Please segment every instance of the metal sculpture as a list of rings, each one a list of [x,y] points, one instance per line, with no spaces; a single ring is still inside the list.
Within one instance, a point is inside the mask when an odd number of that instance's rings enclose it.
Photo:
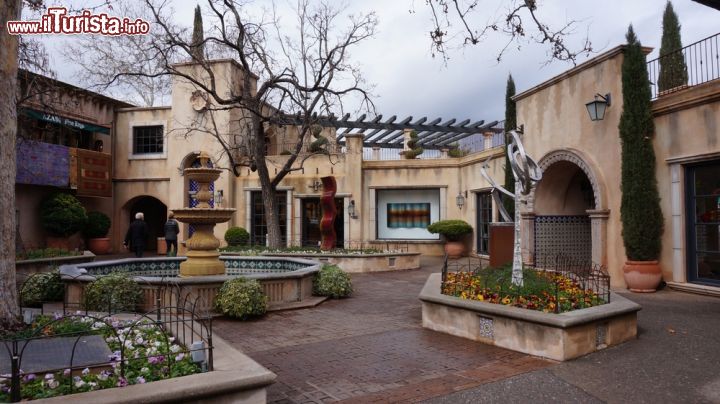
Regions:
[[[493,188],[492,193],[495,203],[505,221],[511,221],[510,216],[504,207],[498,191],[503,193],[514,199],[515,205],[514,232],[514,241],[512,283],[517,286],[523,286],[521,246],[519,202],[526,203],[526,199],[535,184],[541,180],[543,172],[536,162],[526,154],[517,130],[510,131],[511,142],[507,147],[507,153],[515,181],[515,190],[514,194],[502,187],[497,185],[493,179],[489,176],[486,170],[489,165],[487,159],[481,166],[481,174],[490,184]]]
[[[335,203],[335,196],[337,188],[336,182],[334,176],[327,176],[321,178],[323,186],[323,192],[321,197],[322,217],[320,224],[321,240],[321,244],[320,249],[326,251],[335,248],[337,236],[335,230],[334,223],[337,215],[337,211]]]

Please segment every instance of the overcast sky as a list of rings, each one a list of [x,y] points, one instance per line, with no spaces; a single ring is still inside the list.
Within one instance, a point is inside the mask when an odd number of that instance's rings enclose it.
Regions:
[[[375,11],[379,19],[378,34],[353,51],[352,56],[362,69],[368,81],[375,84],[377,110],[385,116],[396,115],[400,118],[411,115],[417,118],[427,115],[430,120],[436,117],[491,121],[503,118],[505,85],[508,73],[512,73],[518,92],[534,86],[570,68],[571,64],[556,61],[545,66],[547,47],[533,43],[524,44],[521,50],[511,49],[499,63],[494,59],[508,38],[500,36],[489,37],[481,44],[451,50],[446,64],[440,57],[433,58],[428,33],[431,29],[430,14],[424,0],[355,0],[346,2],[351,11]],[[576,33],[566,40],[571,47],[578,47],[587,35],[598,53],[623,43],[628,24],[632,23],[643,45],[657,48],[649,58],[655,57],[660,44],[662,15],[666,0],[609,0],[599,1],[577,0],[539,0],[540,14],[551,26],[563,25],[569,20],[579,20]],[[681,22],[683,44],[688,44],[720,32],[720,12],[689,0],[674,0],[673,4]],[[53,65],[59,79],[82,86],[74,81],[76,66],[63,59],[59,52],[65,41],[71,41],[73,37],[46,37],[42,40],[49,46]],[[480,0],[480,8],[476,15],[477,21],[485,21],[502,13],[504,2],[499,0]],[[175,0],[177,23],[191,26],[193,17],[193,1]],[[259,6],[268,5],[270,1],[261,0],[254,3]],[[588,59],[582,56],[578,62]]]

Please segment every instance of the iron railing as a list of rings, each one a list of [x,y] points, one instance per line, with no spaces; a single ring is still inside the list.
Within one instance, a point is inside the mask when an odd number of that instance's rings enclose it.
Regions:
[[[536,266],[524,267],[525,273],[529,270],[541,275],[551,287],[546,291],[554,300],[550,311],[558,313],[584,307],[589,303],[596,304],[610,303],[610,278],[605,267],[592,262],[574,259],[562,254],[560,254]],[[511,272],[509,268],[500,268],[484,267],[479,259],[470,258],[450,261],[446,255],[441,272],[441,293],[452,296],[474,299],[479,293],[484,295],[487,291],[494,295],[493,299],[500,301],[507,299],[503,304],[517,305],[521,298],[528,298],[520,288],[511,286]],[[562,290],[575,289],[582,291],[578,296],[590,299],[590,302],[572,302],[562,295]],[[531,293],[540,293],[537,290]],[[576,308],[574,303],[579,304]]]
[[[677,50],[660,56],[653,60],[647,62],[648,73],[652,89],[652,98],[654,99],[660,96],[681,90],[685,88],[705,83],[713,80],[720,79],[720,33],[718,33]],[[669,66],[678,64],[681,60],[685,66],[675,67]]]
[[[127,368],[144,360],[151,364],[161,364],[163,373],[151,377],[165,378],[179,375],[175,369],[186,355],[203,371],[213,371],[212,318],[205,309],[206,305],[196,296],[180,289],[171,280],[153,286],[151,302],[145,302],[144,306],[152,309],[138,312],[120,312],[112,304],[119,301],[112,291],[108,292],[107,306],[103,305],[100,311],[89,311],[80,295],[71,295],[79,297],[75,302],[69,293],[65,293],[62,310],[51,317],[43,314],[42,310],[23,308],[26,321],[37,325],[22,335],[0,340],[0,358],[9,365],[9,369],[3,368],[0,377],[0,385],[9,390],[10,402],[16,402],[22,399],[21,384],[43,376],[46,384],[57,383],[70,393],[84,391],[78,378],[89,373],[119,377],[118,383],[127,385]],[[93,338],[99,341],[100,336],[106,341],[120,343],[119,348],[105,359],[83,357],[79,355],[81,347],[94,343]],[[142,328],[160,330],[158,343],[139,355],[137,350],[129,347],[127,343],[144,344],[134,335],[134,330]],[[27,285],[33,282],[31,276],[20,290],[21,302]],[[38,353],[42,354],[44,361],[38,361]],[[65,331],[47,331],[56,329]]]

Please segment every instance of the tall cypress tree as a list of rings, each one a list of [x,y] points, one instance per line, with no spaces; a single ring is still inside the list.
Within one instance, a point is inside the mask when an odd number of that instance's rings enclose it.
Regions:
[[[205,57],[204,52],[204,41],[203,24],[200,6],[198,4],[195,9],[192,40],[191,42],[192,56],[197,60],[204,60]]]
[[[517,127],[516,106],[515,102],[512,99],[516,92],[515,84],[511,74],[508,77],[506,88],[505,103],[506,108],[505,113],[504,129],[506,138],[506,146],[511,140],[508,133]],[[505,176],[504,181],[504,188],[514,193],[515,187],[515,181],[506,147],[504,172]],[[514,218],[515,206],[514,201],[505,195],[503,197],[503,204],[505,208],[510,215],[511,219]]]
[[[664,91],[687,84],[688,76],[687,67],[682,52],[677,51],[682,48],[679,20],[673,8],[672,3],[668,0],[663,16],[663,30],[660,51],[658,87],[658,91]]]
[[[628,259],[635,261],[648,261],[655,260],[659,257],[661,246],[660,238],[663,230],[663,221],[655,171],[655,157],[652,140],[654,129],[653,119],[651,111],[651,91],[647,72],[645,55],[631,25],[627,33],[627,45],[622,66],[622,79],[623,107],[619,127],[622,149],[621,188],[622,193],[621,206],[622,235]]]

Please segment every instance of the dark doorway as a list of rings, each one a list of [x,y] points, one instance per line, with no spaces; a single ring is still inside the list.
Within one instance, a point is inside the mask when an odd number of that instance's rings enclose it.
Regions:
[[[720,161],[705,163],[701,165],[689,166],[686,172],[686,197],[687,255],[688,281],[693,282],[714,285],[720,284]]]
[[[251,239],[251,243],[255,245],[266,245],[267,237],[267,224],[265,218],[265,214],[261,191],[253,191],[251,194],[251,229],[250,233]],[[283,244],[286,244],[287,224],[287,212],[286,191],[277,191],[276,196],[280,224],[281,238]]]
[[[305,198],[301,200],[302,222],[302,237],[301,242],[302,246],[313,247],[318,247],[321,240],[319,224],[322,217],[322,211],[320,202],[320,198]],[[335,198],[335,203],[337,211],[337,215],[334,224],[336,235],[336,248],[344,248],[344,202],[343,198]]]
[[[164,237],[164,225],[167,219],[167,206],[154,197],[147,196],[143,196],[136,199],[134,203],[130,206],[130,221],[134,220],[136,212],[143,212],[145,222],[147,223],[150,229],[150,233],[146,243],[147,247],[146,250],[153,251],[157,251],[157,237]]]

